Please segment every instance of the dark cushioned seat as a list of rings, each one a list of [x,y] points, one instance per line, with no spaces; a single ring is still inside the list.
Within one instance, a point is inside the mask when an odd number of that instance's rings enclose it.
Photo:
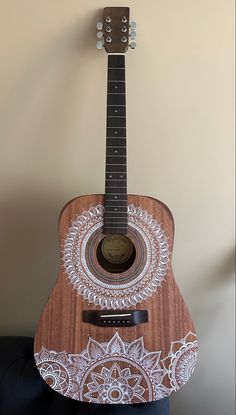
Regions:
[[[36,368],[33,357],[33,339],[28,337],[0,337],[0,415],[104,415],[169,415],[169,402],[167,398],[160,401],[146,404],[132,405],[105,405],[81,403],[64,397],[53,391],[41,378]]]

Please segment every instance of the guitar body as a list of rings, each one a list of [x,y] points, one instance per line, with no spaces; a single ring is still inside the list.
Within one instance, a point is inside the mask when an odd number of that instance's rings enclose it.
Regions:
[[[68,203],[62,211],[59,222],[59,231],[61,262],[58,278],[40,319],[35,338],[35,359],[38,370],[45,381],[55,390],[63,395],[80,401],[109,404],[130,403],[139,403],[157,400],[167,396],[184,385],[190,377],[195,367],[197,355],[197,343],[194,326],[187,308],[176,284],[172,271],[171,263],[174,229],[173,218],[168,208],[158,200],[144,196],[128,195],[128,227],[127,236],[132,243],[132,254],[128,255],[123,269],[116,268],[114,256],[113,267],[109,268],[101,251],[101,243],[106,236],[103,229],[104,195],[90,195],[76,198]],[[112,245],[111,255],[123,255],[123,241]],[[137,321],[130,321],[134,316],[130,312],[145,310],[145,316],[140,314]]]

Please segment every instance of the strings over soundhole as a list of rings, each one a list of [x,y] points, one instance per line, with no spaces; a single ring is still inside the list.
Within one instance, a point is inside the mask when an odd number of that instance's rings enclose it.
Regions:
[[[105,270],[109,272],[118,273],[123,272],[129,269],[133,263],[135,259],[136,254],[135,247],[132,241],[126,236],[118,234],[119,235],[108,235],[103,238],[100,242],[97,249],[97,258],[99,263]]]

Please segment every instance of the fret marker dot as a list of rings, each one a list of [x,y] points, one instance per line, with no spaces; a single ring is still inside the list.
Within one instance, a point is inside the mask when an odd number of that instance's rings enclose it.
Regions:
[[[115,112],[116,113],[119,111],[116,109]]]
[[[117,134],[117,131],[115,131],[115,134]]]
[[[115,199],[117,199],[117,196],[115,196]]]
[[[123,175],[120,175],[120,178],[123,178]]]
[[[117,211],[117,208],[114,208],[115,211]]]
[[[112,175],[109,175],[109,178],[112,178]]]
[[[119,87],[116,85],[115,88],[116,89]]]
[[[115,150],[115,154],[116,153],[119,151]]]

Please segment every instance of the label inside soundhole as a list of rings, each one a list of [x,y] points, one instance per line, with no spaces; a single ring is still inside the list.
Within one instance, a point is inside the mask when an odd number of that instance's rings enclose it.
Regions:
[[[111,263],[116,264],[121,264],[127,261],[128,261],[132,254],[134,249],[132,241],[127,237],[123,235],[108,235],[103,239],[101,249],[102,249],[102,253],[105,259]]]

